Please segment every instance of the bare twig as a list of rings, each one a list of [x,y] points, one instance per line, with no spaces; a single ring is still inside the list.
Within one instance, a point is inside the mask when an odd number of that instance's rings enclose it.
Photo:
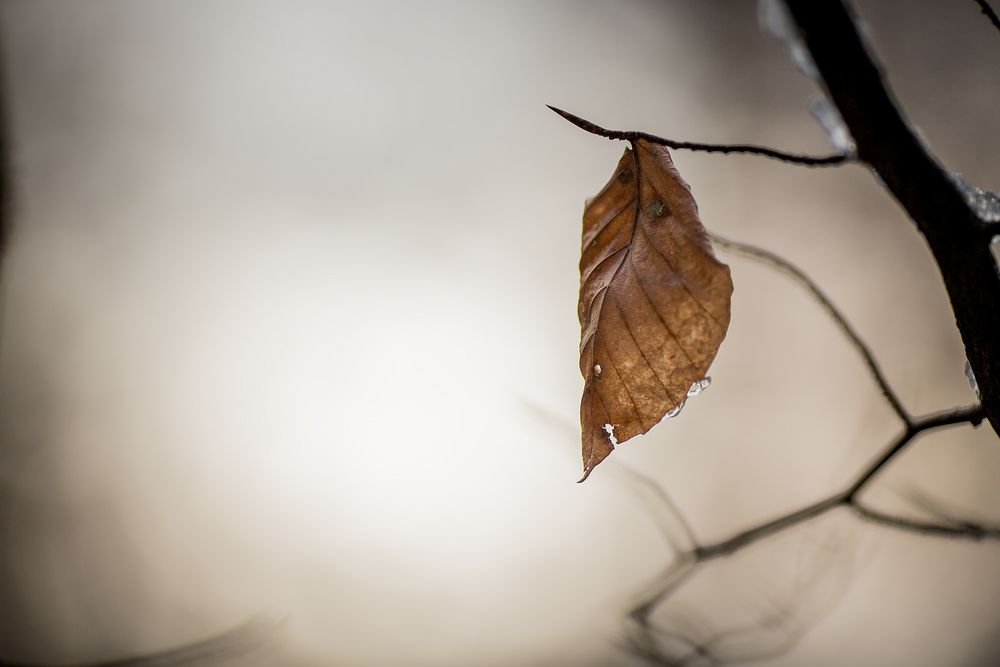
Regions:
[[[949,425],[969,423],[976,427],[983,419],[983,411],[981,406],[975,405],[926,416],[908,425],[903,434],[868,466],[845,491],[845,500],[849,502],[854,500],[858,495],[883,468],[905,447],[919,434],[924,431]]]
[[[610,139],[630,141],[642,140],[670,148],[723,154],[738,153],[753,154],[791,163],[813,167],[842,165],[854,161],[854,156],[842,153],[825,156],[811,156],[789,153],[761,146],[741,144],[708,144],[667,139],[643,132],[608,130],[575,115],[552,106],[546,105],[553,111],[578,127],[590,133]]]
[[[713,233],[709,233],[711,240],[720,246],[761,262],[768,264],[789,276],[808,290],[813,297],[827,313],[863,359],[870,373],[878,385],[883,395],[896,414],[906,426],[910,426],[911,419],[896,394],[891,388],[868,345],[864,342],[845,317],[813,280],[791,262],[770,251],[748,244],[731,240]]]
[[[984,0],[974,0],[982,12],[989,20],[996,29],[1000,32],[1000,18],[988,3]]]
[[[968,539],[1000,538],[1000,529],[968,521],[953,520],[945,524],[926,523],[891,516],[861,505],[859,496],[888,464],[896,457],[921,433],[946,426],[967,423],[978,426],[984,417],[982,406],[975,405],[914,418],[909,415],[888,383],[869,348],[846,318],[818,286],[806,274],[791,263],[772,252],[713,234],[711,240],[721,246],[762,262],[784,274],[806,288],[812,297],[821,305],[863,358],[886,399],[904,424],[902,433],[860,471],[844,489],[798,509],[740,531],[728,537],[710,544],[698,544],[691,538],[693,547],[688,551],[679,551],[678,557],[647,590],[631,611],[631,617],[640,624],[647,623],[652,611],[687,580],[701,563],[731,554],[839,508],[848,507],[863,519],[927,534]],[[671,502],[668,507],[676,514],[676,509]]]
[[[859,495],[896,456],[921,433],[946,426],[967,423],[977,426],[984,418],[982,407],[976,405],[912,419],[899,437],[891,443],[842,490],[806,506],[740,531],[726,538],[710,544],[696,546],[690,551],[680,553],[636,603],[630,613],[630,618],[646,631],[634,637],[632,648],[635,653],[655,664],[684,664],[692,655],[678,661],[658,649],[655,640],[655,630],[650,621],[652,612],[691,577],[700,566],[710,560],[733,554],[754,544],[812,520],[839,508],[848,508],[863,520],[925,535],[978,541],[989,539],[1000,540],[1000,527],[963,519],[949,517],[941,522],[930,522],[895,516],[869,507],[860,501]],[[709,646],[691,642],[700,657],[714,659]]]
[[[862,519],[882,525],[927,535],[971,540],[1000,539],[1000,526],[993,526],[967,521],[959,520],[955,522],[929,522],[895,516],[866,506],[857,502],[852,502],[849,507]]]

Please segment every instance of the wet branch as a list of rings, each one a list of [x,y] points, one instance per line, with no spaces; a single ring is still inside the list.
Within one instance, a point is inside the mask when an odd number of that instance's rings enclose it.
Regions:
[[[675,149],[727,154],[738,153],[753,154],[791,163],[814,167],[837,166],[855,161],[854,156],[842,153],[825,156],[810,156],[790,153],[760,146],[743,144],[710,144],[671,140],[643,132],[629,131],[609,130],[561,109],[548,105],[551,110],[578,127],[590,133],[613,140],[634,141],[638,139]]]
[[[981,215],[968,204],[964,193],[915,133],[890,95],[881,73],[858,32],[851,9],[844,0],[784,0],[816,67],[820,80],[855,141],[858,159],[870,167],[914,222],[930,248],[946,288],[971,368],[978,383],[984,413],[996,433],[1000,434],[1000,347],[996,332],[1000,330],[1000,275],[989,242],[1000,230],[1000,224]]]

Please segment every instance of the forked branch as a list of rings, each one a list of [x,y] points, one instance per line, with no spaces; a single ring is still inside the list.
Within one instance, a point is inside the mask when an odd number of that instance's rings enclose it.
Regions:
[[[980,404],[914,418],[909,416],[890,387],[869,349],[844,316],[806,274],[789,262],[766,250],[713,235],[713,241],[722,247],[769,266],[806,287],[812,297],[820,303],[862,357],[882,390],[884,397],[904,423],[904,430],[853,477],[851,482],[842,489],[805,506],[739,531],[728,537],[709,544],[698,544],[688,527],[685,534],[690,548],[677,550],[676,557],[633,607],[629,616],[638,625],[628,644],[633,652],[656,664],[679,664],[663,651],[656,640],[664,630],[651,624],[651,613],[681,586],[706,562],[736,553],[755,544],[841,508],[849,509],[862,520],[924,535],[970,540],[1000,539],[1000,527],[960,518],[944,517],[937,521],[926,521],[896,516],[867,506],[860,497],[882,471],[922,433],[944,427],[961,424],[979,425],[985,416]],[[687,642],[687,655],[712,660],[711,646]],[[671,635],[668,639],[675,644],[685,638]],[[671,502],[667,510],[678,512]],[[680,525],[687,525],[681,516]],[[676,550],[677,541],[670,541]]]

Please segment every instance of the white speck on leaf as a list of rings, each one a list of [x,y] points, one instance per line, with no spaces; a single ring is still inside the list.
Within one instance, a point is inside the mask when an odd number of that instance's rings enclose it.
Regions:
[[[614,431],[615,426],[607,422],[603,427],[608,436],[612,446],[617,446],[618,442],[615,436]]]
[[[670,410],[665,414],[665,418],[672,418],[677,416],[681,412],[684,407],[686,403],[686,399],[684,399],[676,406]]]

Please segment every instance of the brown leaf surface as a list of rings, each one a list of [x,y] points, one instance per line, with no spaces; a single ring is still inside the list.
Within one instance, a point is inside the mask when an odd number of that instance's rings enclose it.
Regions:
[[[581,411],[584,478],[620,443],[648,431],[684,400],[691,385],[705,376],[725,336],[730,320],[730,302],[733,288],[728,267],[715,258],[689,188],[675,168],[666,148],[638,139],[624,153],[609,183],[584,207],[579,312],[581,327],[580,367],[585,380]]]

